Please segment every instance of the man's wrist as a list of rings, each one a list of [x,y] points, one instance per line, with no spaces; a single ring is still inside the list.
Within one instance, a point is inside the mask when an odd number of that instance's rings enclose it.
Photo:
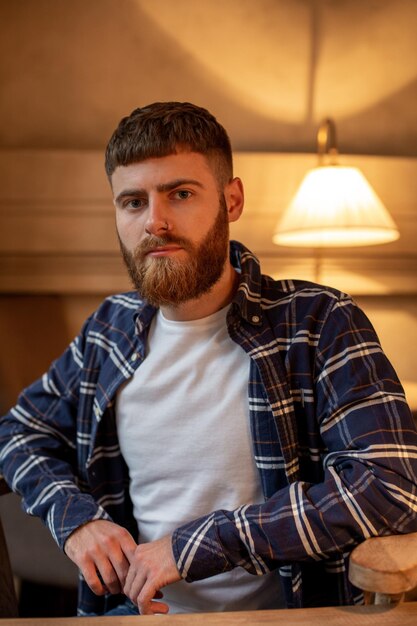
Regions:
[[[69,537],[78,529],[92,521],[101,520],[113,521],[111,517],[102,507],[97,505],[92,498],[88,497],[87,498],[83,495],[78,503],[72,502],[71,506],[65,510],[65,517],[59,522],[57,514],[52,520],[48,518],[47,522],[52,534],[60,547],[64,551],[65,545]]]

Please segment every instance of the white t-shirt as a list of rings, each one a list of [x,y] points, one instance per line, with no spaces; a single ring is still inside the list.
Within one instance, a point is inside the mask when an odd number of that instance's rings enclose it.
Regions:
[[[116,405],[118,435],[123,456],[129,468],[131,496],[142,542],[152,541],[172,532],[180,525],[218,509],[232,510],[241,505],[262,502],[263,497],[258,470],[255,466],[249,422],[248,393],[249,357],[228,335],[226,323],[227,307],[206,318],[185,322],[166,320],[159,310],[150,328],[146,358],[133,377],[119,393]],[[259,577],[251,575],[240,567],[230,572],[189,584],[183,580],[165,588],[163,592],[171,613],[269,608],[282,607],[278,577],[275,573]]]

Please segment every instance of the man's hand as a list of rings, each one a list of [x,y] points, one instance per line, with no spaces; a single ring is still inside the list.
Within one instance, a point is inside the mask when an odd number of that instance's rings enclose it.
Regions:
[[[122,527],[112,522],[104,520],[94,520],[76,529],[68,538],[65,543],[64,549],[69,558],[79,567],[87,583],[94,593],[98,595],[103,595],[108,591],[114,594],[122,592],[129,568],[129,562],[133,559],[137,545],[128,531]]]
[[[138,607],[141,615],[152,615],[156,613],[168,613],[169,607],[164,603],[158,602],[152,599],[162,597],[160,589],[169,584],[181,580],[173,555],[171,541],[171,536],[166,536],[158,540],[138,545],[131,561],[124,588],[124,592]]]

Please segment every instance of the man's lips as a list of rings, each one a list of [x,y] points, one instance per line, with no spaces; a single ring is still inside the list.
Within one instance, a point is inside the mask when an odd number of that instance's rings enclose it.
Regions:
[[[181,246],[177,245],[168,245],[164,246],[158,246],[154,248],[153,248],[146,253],[146,256],[158,257],[161,256],[167,256],[171,254],[175,253],[183,249]]]

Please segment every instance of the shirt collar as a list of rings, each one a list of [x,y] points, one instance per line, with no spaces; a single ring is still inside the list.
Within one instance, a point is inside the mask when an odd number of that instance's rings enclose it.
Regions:
[[[135,334],[141,337],[146,329],[148,328],[154,316],[158,309],[141,299],[139,295],[137,294],[139,301],[138,307],[133,316],[135,327]]]
[[[235,308],[244,319],[252,325],[259,326],[262,324],[261,292],[261,284],[262,278],[260,264],[255,255],[241,243],[236,241],[230,241],[230,260],[232,265],[240,274],[239,285],[233,301]]]

